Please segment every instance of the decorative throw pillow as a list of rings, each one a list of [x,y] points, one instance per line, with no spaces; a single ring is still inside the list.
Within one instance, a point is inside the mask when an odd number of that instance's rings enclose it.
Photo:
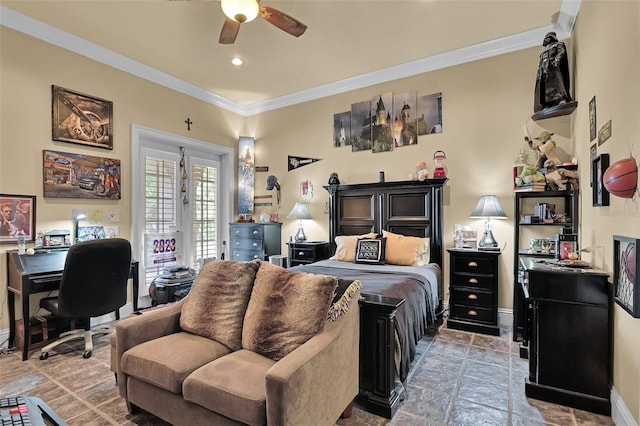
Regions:
[[[182,308],[180,318],[180,327],[185,331],[212,339],[226,346],[232,351],[241,349],[242,330],[243,322],[257,271],[259,267],[258,261],[248,262],[212,260],[206,262],[203,266],[192,286],[189,295]]]
[[[331,259],[342,261],[350,262],[354,262],[355,256],[356,246],[358,239],[363,238],[376,238],[378,234],[374,233],[370,233],[361,235],[335,236],[336,250],[335,254]]]
[[[385,254],[386,236],[381,238],[368,238],[358,239],[356,245],[355,263],[378,264],[385,264]]]
[[[386,263],[398,265],[411,266],[423,266],[429,263],[430,259],[430,242],[429,238],[423,238],[407,236],[392,233],[387,231],[383,231],[383,236],[387,238],[385,256]]]
[[[245,316],[242,334],[242,347],[277,361],[293,351],[319,332],[324,326],[338,281],[335,277],[290,271],[261,260]]]

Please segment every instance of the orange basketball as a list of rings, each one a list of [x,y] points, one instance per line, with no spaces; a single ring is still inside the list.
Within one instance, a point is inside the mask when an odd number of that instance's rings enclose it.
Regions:
[[[623,198],[632,198],[636,190],[638,178],[638,169],[635,160],[632,158],[625,158],[614,163],[606,170],[603,176],[603,183],[606,189],[613,195]]]

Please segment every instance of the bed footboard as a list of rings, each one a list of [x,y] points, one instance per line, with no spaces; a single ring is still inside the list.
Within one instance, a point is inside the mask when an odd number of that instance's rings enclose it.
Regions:
[[[360,353],[359,390],[358,401],[364,405],[366,410],[372,413],[391,419],[397,410],[404,390],[397,377],[395,365],[395,353],[396,347],[394,318],[398,308],[404,303],[405,299],[388,297],[372,294],[363,294],[360,303]]]

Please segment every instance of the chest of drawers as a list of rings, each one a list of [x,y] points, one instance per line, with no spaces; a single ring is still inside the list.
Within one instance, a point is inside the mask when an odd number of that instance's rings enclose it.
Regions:
[[[461,249],[449,249],[450,257],[450,267],[449,300],[450,314],[446,325],[451,328],[495,335],[499,335],[498,318],[498,259],[501,252],[484,251]]]
[[[269,255],[279,255],[281,252],[281,223],[230,223],[230,260],[243,261],[248,261],[256,259],[263,260],[267,260]]]

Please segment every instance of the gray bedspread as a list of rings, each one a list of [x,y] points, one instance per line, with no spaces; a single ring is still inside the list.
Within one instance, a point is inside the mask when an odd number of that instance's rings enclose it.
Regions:
[[[333,260],[324,260],[308,265],[302,265],[291,268],[297,271],[334,276],[343,279],[360,280],[362,284],[362,293],[376,294],[405,299],[405,303],[400,306],[396,314],[396,331],[400,346],[399,378],[403,381],[407,378],[410,364],[416,353],[416,345],[423,336],[427,326],[433,323],[436,319],[436,309],[438,305],[438,285],[441,275],[440,267],[436,264],[419,267],[414,267],[390,265],[374,265],[358,264]]]

